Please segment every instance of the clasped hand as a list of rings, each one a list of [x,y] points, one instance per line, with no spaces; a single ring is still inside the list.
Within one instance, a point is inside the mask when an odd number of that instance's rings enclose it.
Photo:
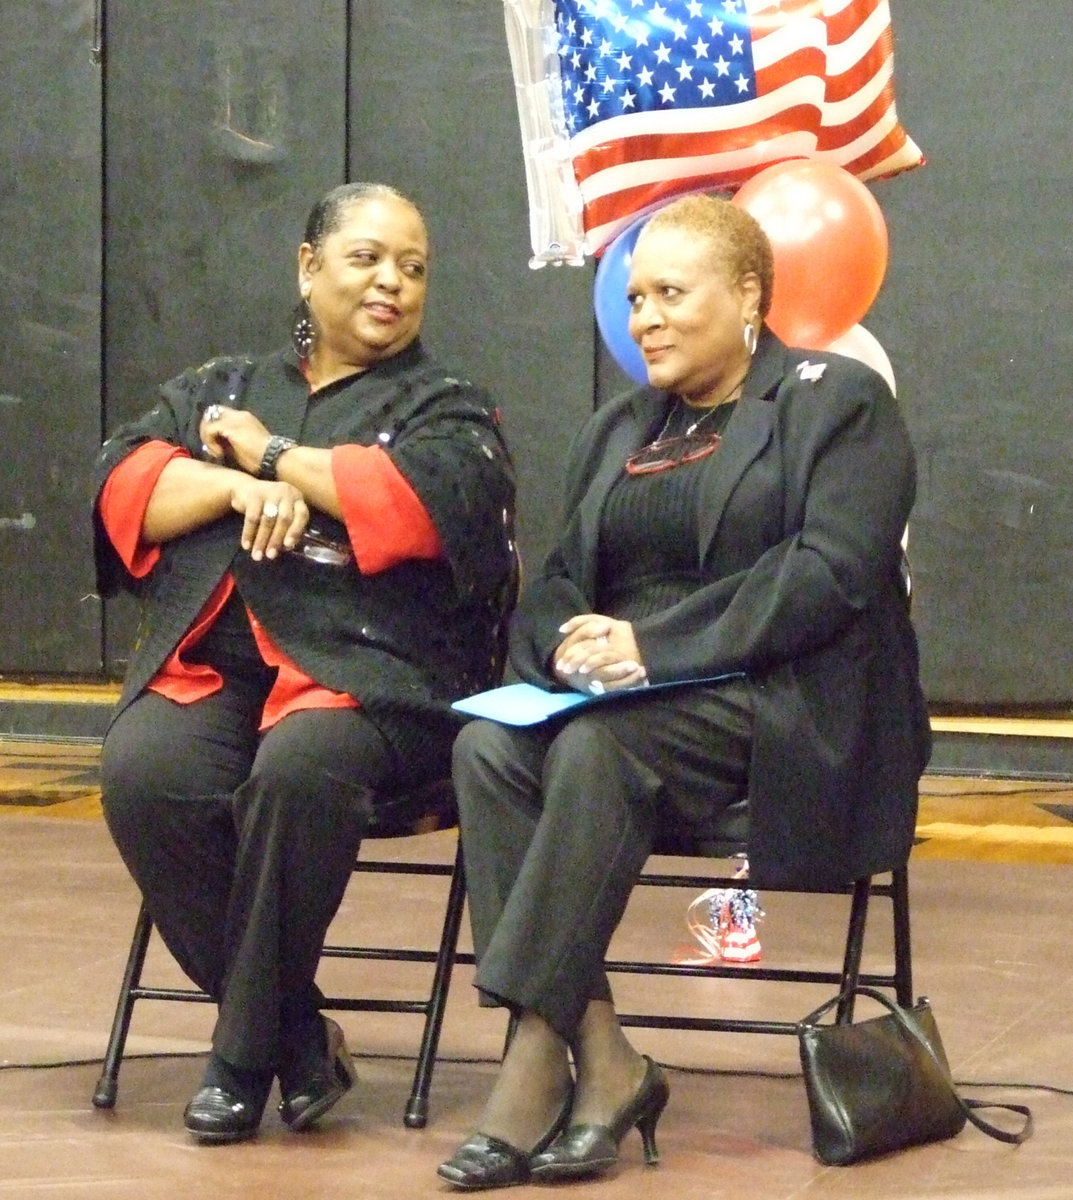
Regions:
[[[280,480],[258,480],[256,476],[271,433],[252,412],[211,405],[199,424],[199,433],[206,458],[218,465],[236,468],[230,500],[232,509],[245,517],[240,537],[242,547],[255,560],[276,558],[281,549],[294,549],[309,522],[309,508],[300,489]]]
[[[559,681],[577,690],[597,694],[642,685],[647,682],[647,674],[641,659],[631,623],[596,614],[579,614],[560,626],[560,632],[566,635],[555,652],[554,671]]]

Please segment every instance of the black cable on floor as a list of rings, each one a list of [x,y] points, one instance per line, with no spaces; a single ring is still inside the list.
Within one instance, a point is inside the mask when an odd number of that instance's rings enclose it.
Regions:
[[[781,1080],[802,1079],[801,1071],[790,1071],[784,1072],[755,1069],[738,1069],[693,1067],[662,1062],[661,1067],[687,1074],[734,1078],[757,1078]],[[953,1083],[957,1088],[1008,1089],[1022,1089],[1046,1091],[1056,1094],[1073,1096],[1073,1088],[1044,1083],[1017,1081],[983,1081],[954,1079]]]
[[[694,1067],[661,1061],[660,1066],[683,1074],[733,1078],[753,1078],[782,1080],[801,1079],[800,1071],[777,1072],[758,1069],[741,1069]],[[1037,1090],[1059,1095],[1073,1096],[1073,1088],[1046,1083],[1025,1081],[989,1081],[957,1079],[953,1081],[958,1088]],[[40,1063],[0,1062],[0,1071],[52,1069],[103,1064],[103,1059],[95,1057]],[[123,1061],[163,1061],[173,1059],[205,1057],[207,1051],[174,1051],[123,1055]],[[464,1065],[498,1065],[499,1058],[450,1056],[437,1058],[437,1064]],[[411,1055],[355,1052],[351,1055],[354,1059],[373,1061],[414,1061]]]

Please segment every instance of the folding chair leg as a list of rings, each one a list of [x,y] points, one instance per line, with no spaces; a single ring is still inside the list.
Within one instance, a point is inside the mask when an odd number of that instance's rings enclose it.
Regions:
[[[854,999],[851,991],[859,982],[872,880],[868,876],[854,881],[840,989],[842,993],[849,993],[837,1008],[836,1019],[839,1023],[850,1023],[853,1017]]]
[[[115,1106],[118,1087],[118,1072],[121,1065],[135,1000],[134,990],[139,984],[152,930],[152,921],[143,902],[138,915],[103,1064],[102,1072],[92,1097],[92,1103],[96,1108],[109,1109]]]
[[[429,1107],[429,1094],[463,914],[466,893],[462,845],[459,839],[446,907],[445,918],[435,965],[433,980],[422,1040],[418,1056],[412,1091],[405,1110],[404,1123],[408,1128],[423,1128],[427,1124]]]
[[[913,1002],[913,994],[908,883],[908,869],[904,867],[892,872],[891,893],[893,908],[894,932],[895,988],[897,1002],[904,1007],[910,1007]]]

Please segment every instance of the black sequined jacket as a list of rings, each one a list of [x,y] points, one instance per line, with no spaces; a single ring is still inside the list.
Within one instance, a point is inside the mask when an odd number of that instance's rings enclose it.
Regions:
[[[503,609],[514,572],[512,468],[489,397],[473,384],[448,376],[418,342],[368,371],[311,393],[295,356],[289,349],[263,358],[221,357],[164,383],[154,409],[116,431],[102,447],[97,463],[96,496],[114,467],[145,441],[163,440],[200,455],[199,422],[206,406],[216,402],[253,411],[270,430],[316,448],[347,444],[381,445],[418,496],[436,527],[445,551],[441,561],[410,560],[373,574],[315,563],[295,553],[256,562],[239,547],[240,516],[230,515],[162,546],[160,559],[146,579],[134,579],[125,569],[105,533],[95,501],[94,514],[98,591],[106,597],[125,587],[141,599],[140,622],[117,713],[139,695],[180,642],[225,572],[231,571],[243,601],[282,650],[316,683],[356,696],[388,736],[413,780],[444,770],[444,762],[428,763],[428,746],[441,745],[459,721],[449,702],[495,684],[501,670]],[[318,530],[345,542],[346,527],[325,514],[316,513]]]

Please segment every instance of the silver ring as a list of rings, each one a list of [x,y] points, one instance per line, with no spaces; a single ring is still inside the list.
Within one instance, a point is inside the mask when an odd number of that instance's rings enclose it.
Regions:
[[[217,404],[210,404],[205,411],[205,418],[208,422],[213,423],[218,422],[222,416],[222,407]]]
[[[279,508],[275,503],[270,502],[263,505],[262,518],[266,518],[274,521],[279,515]]]

